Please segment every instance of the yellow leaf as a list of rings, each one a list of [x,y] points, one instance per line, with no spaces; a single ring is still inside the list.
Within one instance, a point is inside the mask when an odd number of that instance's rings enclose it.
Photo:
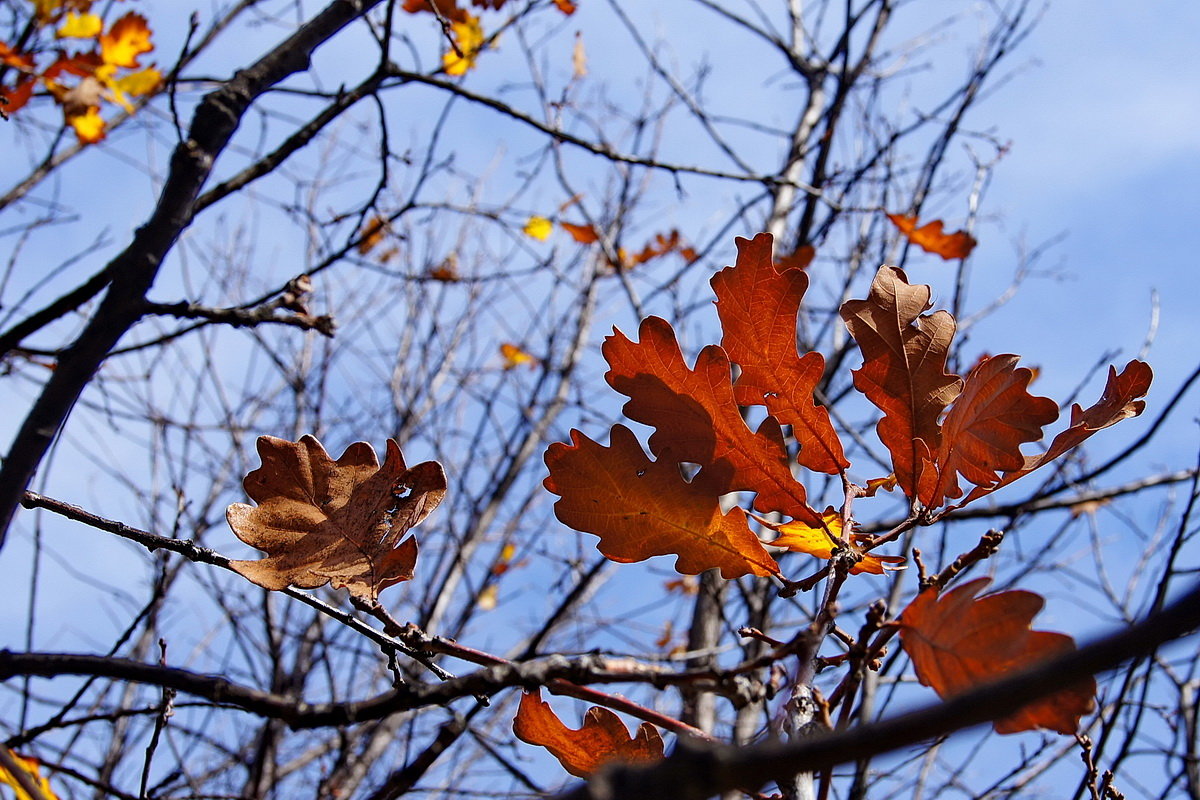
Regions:
[[[843,523],[840,513],[829,507],[822,515],[823,525],[810,525],[798,520],[774,526],[780,535],[769,545],[828,559],[832,556],[836,539],[842,537]],[[882,575],[886,569],[898,569],[904,559],[900,557],[864,554],[862,559],[849,570],[853,574],[867,572]],[[857,550],[856,545],[861,544],[861,535],[851,534],[851,548]]]
[[[42,798],[46,800],[57,800],[57,796],[53,791],[48,781],[40,772],[40,765],[37,759],[24,757],[9,749],[8,754],[24,774],[26,780],[37,787]],[[6,785],[12,788],[15,794],[15,800],[34,800],[28,792],[24,789],[19,781],[19,776],[14,775],[0,764],[0,785]]]
[[[524,364],[536,365],[537,359],[516,345],[511,343],[503,343],[500,347],[501,354],[504,359],[504,369],[509,370]]]
[[[142,96],[151,93],[157,89],[162,80],[162,74],[155,68],[151,67],[127,75],[117,80],[113,84],[115,88],[124,93],[135,96]]]
[[[100,52],[102,61],[107,65],[129,68],[139,67],[138,55],[151,51],[155,48],[150,41],[151,31],[144,16],[131,11],[118,19],[108,31],[100,36]]]
[[[148,68],[114,80],[108,79],[108,84],[112,101],[122,106],[127,113],[134,114],[136,110],[127,96],[143,96],[156,90],[161,82],[161,74],[156,68]]]
[[[75,131],[79,141],[84,144],[91,144],[99,142],[105,138],[105,123],[99,112],[99,108],[94,106],[88,108],[84,114],[74,115],[67,117],[67,121]]]
[[[549,237],[553,230],[553,223],[548,219],[541,216],[531,216],[527,221],[523,228],[523,232],[532,238],[543,241]]]
[[[65,23],[56,31],[56,38],[93,38],[99,35],[103,28],[103,22],[98,15],[89,13],[85,14],[79,14],[68,12]]]
[[[446,73],[450,75],[462,75],[475,67],[476,59],[484,44],[484,35],[478,18],[467,14],[464,21],[451,23],[451,33],[458,52],[452,49],[443,55],[443,63]]]

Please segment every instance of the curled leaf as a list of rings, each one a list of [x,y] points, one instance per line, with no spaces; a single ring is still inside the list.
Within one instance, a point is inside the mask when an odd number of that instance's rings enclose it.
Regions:
[[[600,237],[594,227],[590,225],[581,225],[565,222],[560,222],[560,227],[564,229],[576,242],[583,244],[588,244],[596,242]]]
[[[382,467],[369,443],[355,442],[335,462],[314,437],[305,435],[297,443],[264,435],[257,442],[262,465],[248,474],[243,483],[246,493],[258,506],[237,503],[227,507],[227,521],[240,540],[270,554],[259,561],[232,561],[231,567],[257,585],[276,591],[290,585],[311,589],[328,583],[364,600],[375,600],[383,588],[411,579],[417,555],[416,540],[404,535],[437,507],[446,493],[446,479],[440,463],[425,462],[408,469],[396,442],[388,439],[386,457]]]
[[[912,242],[926,251],[937,255],[947,260],[966,258],[977,244],[976,240],[963,230],[948,234],[944,232],[944,223],[939,219],[917,228],[917,217],[905,215],[887,214],[888,219]]]
[[[896,479],[907,495],[928,498],[936,488],[937,473],[934,458],[941,444],[940,416],[962,389],[962,379],[946,370],[946,361],[957,324],[946,310],[929,315],[931,291],[927,285],[911,285],[902,269],[885,265],[879,269],[867,299],[845,301],[840,313],[863,355],[863,366],[853,373],[854,386],[885,413],[876,428],[880,438],[891,454]]]
[[[657,729],[649,723],[642,722],[633,738],[615,713],[603,707],[591,707],[585,714],[582,726],[577,730],[568,728],[541,697],[539,691],[523,694],[513,725],[514,734],[526,743],[545,747],[571,775],[585,779],[602,765],[612,762],[643,763],[663,759],[664,748],[663,741]]]

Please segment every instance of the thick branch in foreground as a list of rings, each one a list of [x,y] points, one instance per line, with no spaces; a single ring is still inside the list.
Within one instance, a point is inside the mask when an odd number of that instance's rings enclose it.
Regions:
[[[1200,627],[1200,584],[1158,613],[1149,614],[1140,623],[1000,681],[984,685],[941,703],[874,724],[789,744],[775,742],[750,747],[706,746],[681,739],[674,752],[663,761],[649,767],[615,766],[600,771],[586,784],[560,795],[560,800],[637,800],[651,796],[659,800],[703,800],[724,791],[761,786],[767,776],[814,771],[891,751],[999,718],[1017,707],[1049,695],[1086,676],[1092,676],[1115,667],[1127,660],[1153,652],[1164,643],[1184,637]]]

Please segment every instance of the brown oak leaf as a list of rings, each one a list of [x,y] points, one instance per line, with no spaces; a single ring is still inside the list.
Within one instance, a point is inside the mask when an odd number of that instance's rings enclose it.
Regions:
[[[585,714],[582,726],[577,730],[567,727],[541,697],[539,691],[523,694],[513,725],[514,735],[529,744],[545,747],[571,775],[585,779],[601,766],[610,762],[642,763],[662,760],[664,752],[663,740],[656,727],[644,721],[640,726],[632,738],[625,725],[615,713],[603,707],[591,707]]]
[[[899,619],[901,641],[922,684],[932,687],[941,698],[951,697],[1075,648],[1074,639],[1064,634],[1031,630],[1030,623],[1045,601],[1035,593],[1019,590],[1001,592],[977,598],[990,582],[989,577],[974,579],[940,596],[932,589],[922,592],[905,610]],[[1094,709],[1095,680],[1089,678],[1016,710],[993,724],[996,731],[1003,734],[1042,728],[1069,735],[1076,732],[1080,718]]]
[[[650,461],[630,429],[618,424],[611,429],[610,445],[606,448],[577,431],[571,431],[572,444],[552,443],[543,456],[550,473],[544,484],[549,491],[560,496],[553,509],[558,519],[572,529],[600,536],[599,551],[611,560],[624,563],[640,561],[659,555],[677,555],[676,572],[693,575],[716,567],[727,580],[749,574],[760,576],[780,575],[778,566],[748,526],[745,513],[737,506],[723,513],[716,495],[683,479],[675,462],[664,459]]]
[[[694,369],[687,366],[669,322],[654,316],[644,319],[639,329],[640,341],[631,341],[617,330],[605,340],[601,351],[611,367],[604,377],[614,389],[630,398],[622,410],[628,418],[657,428],[649,440],[650,450],[658,457],[702,466],[694,481],[718,494],[734,491],[756,491],[755,507],[764,512],[778,511],[791,517],[816,522],[819,516],[806,502],[805,487],[792,476],[778,420],[768,416],[755,432],[751,430],[741,416],[734,395],[729,358],[721,347],[707,346],[699,353]]]
[[[896,479],[908,496],[927,497],[934,491],[937,474],[934,459],[941,445],[940,415],[962,390],[962,378],[946,371],[946,360],[956,328],[955,319],[946,311],[924,314],[930,307],[931,287],[910,284],[903,270],[890,266],[880,267],[866,300],[850,300],[841,305],[841,315],[863,354],[863,366],[853,373],[855,387],[885,413],[876,428],[880,438],[891,454]]]
[[[964,231],[944,233],[944,223],[940,220],[935,220],[917,228],[917,217],[905,215],[887,214],[888,219],[913,243],[925,250],[947,260],[967,258],[978,242],[971,235]]]
[[[314,437],[306,435],[297,442],[266,436],[258,438],[257,448],[263,464],[248,474],[243,483],[246,493],[258,506],[236,503],[227,508],[227,519],[235,534],[244,542],[269,554],[259,561],[232,561],[230,566],[256,585],[275,590],[287,587],[314,588],[329,583],[335,588],[347,588],[354,597],[373,602],[383,588],[411,579],[417,555],[417,541],[406,533],[431,513],[443,499],[447,485],[441,464],[427,461],[408,469],[396,441],[388,440],[385,460],[381,467],[370,444],[356,441],[335,462]]]
[[[722,346],[742,371],[733,388],[739,405],[764,405],[781,424],[790,425],[801,449],[796,460],[806,468],[835,475],[850,466],[826,409],[814,403],[814,391],[826,366],[822,355],[813,351],[799,356],[796,345],[797,317],[809,280],[802,268],[782,268],[772,262],[772,235],[762,232],[752,239],[735,239],[738,252],[735,266],[723,269],[711,279],[723,331]]]

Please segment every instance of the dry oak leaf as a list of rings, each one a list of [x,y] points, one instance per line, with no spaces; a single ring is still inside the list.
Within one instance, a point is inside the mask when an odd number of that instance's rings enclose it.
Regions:
[[[990,578],[979,578],[961,585],[940,597],[932,588],[921,593],[903,612],[899,620],[901,640],[921,683],[934,689],[941,698],[951,697],[1075,648],[1074,639],[1064,634],[1031,630],[1031,621],[1045,603],[1039,595],[1024,590],[1007,591],[976,598],[990,582]],[[1094,710],[1095,679],[1089,678],[1028,705],[993,723],[996,733],[1006,734],[1042,728],[1069,735],[1076,732],[1080,718]]]
[[[446,478],[440,463],[425,462],[408,469],[396,441],[388,440],[385,460],[381,467],[374,451],[367,442],[355,442],[335,462],[314,437],[306,435],[297,442],[266,436],[259,437],[257,447],[263,465],[248,474],[243,483],[247,495],[259,505],[233,504],[227,508],[227,519],[235,534],[244,542],[268,553],[268,557],[257,561],[231,561],[231,567],[252,582],[274,591],[291,585],[308,589],[330,583],[335,588],[346,588],[357,598],[373,602],[383,588],[411,579],[417,555],[416,540],[404,535],[432,512],[446,495]]]
[[[365,255],[375,248],[382,242],[385,235],[390,229],[390,221],[382,215],[375,215],[366,222],[359,233],[359,240],[357,246],[357,252],[361,255]]]
[[[596,242],[599,238],[599,234],[593,226],[589,225],[581,225],[565,222],[560,222],[559,225],[577,242],[583,244],[588,244]]]
[[[811,244],[804,244],[796,249],[793,253],[779,257],[775,262],[776,269],[782,273],[790,269],[798,269],[803,270],[808,268],[814,259],[816,254],[816,248]]]
[[[750,574],[758,576],[781,575],[777,564],[748,526],[745,513],[738,506],[724,513],[716,496],[683,479],[675,462],[664,460],[650,461],[630,429],[618,424],[611,429],[609,447],[602,446],[576,430],[571,431],[572,444],[552,443],[543,455],[549,472],[543,486],[560,497],[553,507],[558,519],[572,529],[600,536],[597,548],[608,559],[628,564],[661,555],[677,555],[676,572],[695,575],[716,567],[727,580]]]
[[[938,255],[947,260],[966,258],[977,244],[976,240],[963,230],[948,234],[944,232],[944,223],[939,219],[917,228],[917,217],[907,215],[887,214],[888,219],[912,242],[928,252]]]
[[[957,478],[958,474],[977,486],[994,487],[1002,479],[998,473],[1018,470],[1026,463],[1020,445],[1042,439],[1042,428],[1058,419],[1058,405],[1051,399],[1030,394],[1027,389],[1034,375],[1030,369],[1017,367],[1018,355],[999,355],[982,359],[965,379],[962,391],[943,420],[941,445],[938,455],[939,482],[933,496],[920,498],[929,507],[939,507],[945,498],[956,498],[962,495]]]
[[[639,330],[640,341],[631,341],[617,330],[603,342],[602,353],[611,367],[604,377],[613,389],[631,398],[622,409],[627,418],[657,428],[648,441],[655,457],[698,464],[701,468],[692,482],[716,494],[738,491],[756,491],[755,507],[762,512],[778,511],[790,517],[816,522],[819,515],[807,505],[805,487],[793,477],[778,420],[768,415],[756,431],[751,431],[742,418],[735,399],[729,358],[721,347],[710,345],[701,351],[692,370],[687,367],[670,323],[653,315],[643,320]]]
[[[523,694],[513,725],[514,734],[527,743],[546,748],[571,775],[585,779],[601,766],[610,762],[643,763],[657,761],[664,757],[664,743],[656,727],[643,721],[633,738],[618,716],[610,710],[599,706],[589,708],[579,730],[568,728],[541,697],[539,691]]]
[[[800,448],[796,461],[806,468],[835,475],[850,466],[826,408],[814,403],[814,391],[826,367],[823,356],[813,351],[799,356],[796,341],[799,308],[808,286],[808,276],[799,268],[780,269],[772,260],[772,235],[762,232],[752,239],[736,238],[737,263],[720,271],[711,280],[723,332],[722,347],[742,370],[733,388],[738,405],[764,405],[781,424],[791,425]]]
[[[846,301],[839,312],[863,354],[863,366],[853,373],[854,386],[885,414],[877,426],[878,435],[891,454],[896,479],[908,496],[929,497],[936,489],[937,474],[934,459],[941,445],[940,415],[962,390],[962,379],[946,370],[946,360],[956,328],[955,319],[946,311],[924,314],[931,306],[929,286],[909,284],[903,269],[884,265],[877,273],[867,299]]]
[[[781,547],[793,552],[800,552],[826,559],[831,559],[835,547],[844,544],[836,540],[841,538],[844,527],[841,514],[832,508],[828,508],[823,514],[820,524],[812,525],[799,521],[777,524],[755,516],[761,524],[778,532],[779,536],[768,544],[774,547]],[[849,570],[850,574],[870,573],[883,574],[888,570],[902,569],[901,565],[905,562],[905,557],[880,555],[861,552],[858,548],[873,537],[852,532],[849,541],[849,547],[862,558]]]
[[[1023,465],[1017,470],[1005,473],[999,482],[990,487],[975,487],[958,506],[958,508],[982,497],[992,491],[1008,484],[1053,461],[1091,437],[1094,433],[1129,418],[1140,415],[1145,407],[1145,401],[1141,399],[1149,390],[1153,377],[1151,366],[1139,360],[1131,360],[1119,374],[1111,365],[1106,384],[1099,401],[1085,410],[1078,404],[1072,404],[1069,427],[1055,436],[1046,452],[1038,455],[1023,457]]]

